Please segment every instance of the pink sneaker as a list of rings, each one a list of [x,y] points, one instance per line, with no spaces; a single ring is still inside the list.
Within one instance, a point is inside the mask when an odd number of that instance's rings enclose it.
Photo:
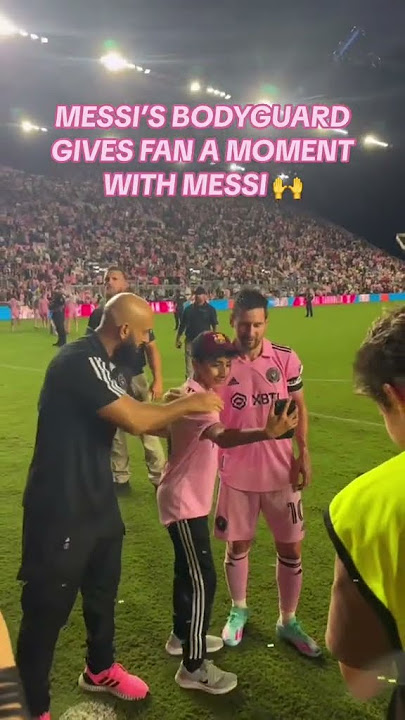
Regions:
[[[143,680],[136,676],[130,674],[121,664],[115,663],[108,669],[98,674],[92,674],[87,666],[80,676],[78,683],[83,690],[96,693],[107,692],[121,699],[130,701],[141,700],[145,698],[149,692],[149,688]]]
[[[33,720],[51,720],[51,717],[50,712],[46,712],[42,714],[37,718],[33,718]]]

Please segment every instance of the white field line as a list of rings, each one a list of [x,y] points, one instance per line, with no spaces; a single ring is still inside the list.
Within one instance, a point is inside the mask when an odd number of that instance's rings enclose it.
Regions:
[[[318,417],[322,419],[359,425],[375,427],[382,429],[384,427],[382,423],[375,422],[366,420],[362,420],[354,418],[347,418],[315,412],[310,412],[309,414],[314,417]],[[0,368],[18,371],[32,372],[44,374],[45,370],[40,368],[27,366],[19,366],[0,363]],[[332,379],[306,378],[305,382],[327,382],[348,383],[352,382],[350,380],[340,379]],[[165,378],[167,383],[178,383],[182,382],[180,378]]]

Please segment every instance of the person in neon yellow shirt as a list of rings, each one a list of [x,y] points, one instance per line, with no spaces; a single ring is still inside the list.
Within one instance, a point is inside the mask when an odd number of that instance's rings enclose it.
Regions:
[[[403,720],[405,716],[405,674],[401,667],[405,661],[405,399],[405,306],[375,321],[356,356],[354,369],[357,391],[374,399],[383,417],[388,434],[402,452],[376,468],[359,477],[343,489],[333,500],[325,516],[326,526],[337,553],[325,645],[338,660],[342,675],[349,690],[358,699],[367,700],[375,696],[385,687],[395,685],[396,689],[392,698],[388,713],[389,720]],[[393,658],[396,665],[395,673],[391,672]]]

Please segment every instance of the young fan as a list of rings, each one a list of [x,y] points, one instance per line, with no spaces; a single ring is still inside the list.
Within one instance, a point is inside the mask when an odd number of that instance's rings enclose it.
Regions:
[[[168,529],[174,548],[175,555],[173,597],[173,630],[165,649],[172,655],[183,655],[183,660],[174,679],[181,687],[200,690],[213,694],[225,694],[237,686],[236,674],[223,671],[206,659],[206,654],[220,649],[223,645],[222,639],[207,635],[216,586],[216,573],[210,545],[208,518],[211,509],[218,466],[218,449],[271,440],[296,427],[298,420],[297,410],[288,415],[289,401],[282,414],[276,418],[273,407],[269,413],[267,424],[261,429],[243,430],[226,428],[221,424],[218,413],[189,417],[171,425],[168,431],[170,443],[170,456],[157,493],[160,520]],[[194,376],[183,385],[182,392],[191,393],[213,390],[224,383],[229,375],[232,360],[238,353],[233,344],[225,335],[212,332],[203,332],[192,342],[191,347]]]

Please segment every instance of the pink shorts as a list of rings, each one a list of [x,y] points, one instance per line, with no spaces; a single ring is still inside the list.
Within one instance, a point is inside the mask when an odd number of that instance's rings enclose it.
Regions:
[[[299,542],[305,537],[301,492],[295,492],[289,487],[282,490],[263,493],[237,490],[221,483],[219,491],[215,516],[215,526],[214,533],[216,538],[231,542],[252,540],[255,536],[260,512],[262,512],[276,542],[292,544]]]

